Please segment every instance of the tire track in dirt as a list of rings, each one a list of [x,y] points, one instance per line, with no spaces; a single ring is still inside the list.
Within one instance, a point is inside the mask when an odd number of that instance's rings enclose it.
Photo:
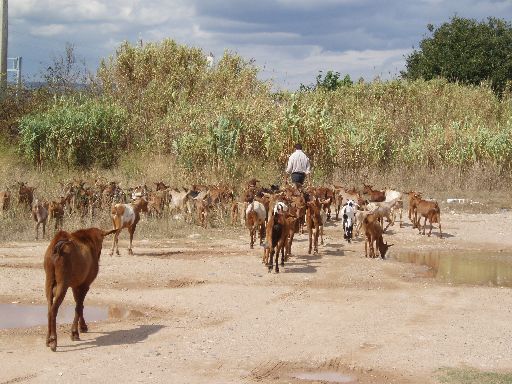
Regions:
[[[35,379],[33,378],[37,377],[37,374],[28,374],[30,375],[21,376],[5,381],[1,382],[0,384],[8,384],[21,383],[30,380]]]
[[[246,378],[251,379],[258,382],[264,381],[270,379],[275,379],[279,378],[278,373],[286,367],[287,363],[280,361],[269,360],[255,367]]]

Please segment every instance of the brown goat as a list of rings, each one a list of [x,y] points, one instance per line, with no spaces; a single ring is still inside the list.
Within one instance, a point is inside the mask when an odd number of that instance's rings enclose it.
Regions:
[[[374,191],[372,186],[370,185],[363,184],[363,194],[368,194],[370,203],[371,202],[381,202],[385,201],[386,197],[384,191],[375,190]]]
[[[29,210],[32,208],[33,198],[35,187],[30,187],[26,185],[22,182],[19,182],[18,185],[19,185],[18,200],[18,204],[27,206]]]
[[[266,239],[264,247],[263,262],[268,268],[269,274],[273,268],[273,262],[274,254],[276,259],[275,268],[275,272],[279,274],[279,253],[281,253],[281,266],[284,266],[286,245],[289,231],[288,230],[288,223],[286,219],[287,214],[283,211],[279,211],[275,210],[269,217],[266,229]]]
[[[378,221],[378,217],[372,214],[368,214],[363,221],[363,229],[366,237],[365,244],[365,256],[368,257],[368,244],[370,248],[370,257],[373,258],[377,257],[375,251],[373,243],[375,242],[375,244],[379,252],[382,259],[384,259],[387,251],[393,244],[384,243],[382,234],[383,234],[382,228]]]
[[[409,219],[413,224],[415,227],[415,221],[414,223],[413,219],[415,216],[416,205],[418,200],[421,200],[422,196],[420,192],[412,191],[407,191],[409,192],[404,192],[404,194],[408,195],[409,202],[408,217]]]
[[[9,209],[10,205],[11,198],[11,194],[10,190],[7,189],[6,191],[1,191],[0,194],[0,213]]]
[[[75,309],[75,314],[71,329],[71,340],[75,341],[79,339],[78,322],[81,332],[87,332],[88,328],[83,316],[83,303],[90,286],[98,274],[99,268],[99,261],[104,237],[116,231],[115,229],[107,232],[97,228],[90,228],[76,231],[71,233],[64,231],[59,231],[51,241],[44,256],[44,266],[46,277],[45,290],[48,306],[48,329],[46,344],[52,351],[56,351],[57,345],[56,320],[59,307],[63,301],[68,288],[71,287],[76,304]]]
[[[423,200],[418,197],[414,197],[415,205],[415,212],[414,221],[415,225],[418,229],[421,235],[421,217],[424,217],[423,230],[423,235],[425,235],[426,224],[427,220],[430,222],[430,230],[428,234],[429,238],[431,235],[433,226],[432,223],[439,223],[439,228],[440,238],[443,238],[440,220],[440,209],[438,203],[435,201],[431,201]]]
[[[316,196],[307,202],[306,217],[306,223],[308,230],[309,241],[308,254],[311,254],[312,250],[316,255],[318,252],[318,242],[319,236],[323,230],[323,222],[321,214],[321,208],[323,203]],[[322,236],[322,244],[323,242],[323,234]]]
[[[43,203],[36,199],[32,208],[32,214],[33,218],[36,223],[35,228],[35,239],[38,240],[38,236],[39,226],[42,225],[43,239],[46,235],[46,225],[48,217],[48,203]]]
[[[48,208],[48,215],[50,219],[55,221],[55,231],[60,230],[63,228],[64,211],[64,206],[61,199],[61,202],[57,201],[50,201]]]

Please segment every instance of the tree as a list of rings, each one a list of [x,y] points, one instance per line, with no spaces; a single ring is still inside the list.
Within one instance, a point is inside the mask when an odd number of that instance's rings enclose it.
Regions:
[[[84,87],[90,78],[90,75],[87,69],[86,64],[84,59],[76,56],[74,44],[66,43],[64,55],[59,56],[51,55],[51,63],[41,75],[46,83],[49,90],[54,93],[67,93],[75,91],[77,88]]]
[[[308,91],[321,88],[325,89],[329,91],[333,91],[340,87],[345,86],[349,86],[353,85],[353,82],[348,74],[342,79],[340,79],[340,73],[329,70],[322,78],[322,71],[319,71],[316,80],[316,85],[306,86],[301,83],[300,90],[303,91]]]
[[[443,77],[449,81],[472,85],[478,85],[484,81],[489,81],[493,89],[498,95],[504,91],[508,81],[512,80],[512,29],[511,24],[503,20],[495,18],[488,18],[486,22],[478,22],[473,19],[462,18],[455,16],[448,22],[436,29],[430,24],[426,27],[432,35],[420,41],[420,49],[412,52],[406,59],[406,70],[401,72],[403,78],[414,80],[420,78],[427,80],[439,77]]]

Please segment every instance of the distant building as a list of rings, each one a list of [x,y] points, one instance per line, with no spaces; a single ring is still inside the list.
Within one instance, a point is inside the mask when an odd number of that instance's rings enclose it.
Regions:
[[[214,57],[213,53],[210,52],[206,59],[207,61],[207,65],[208,69],[212,69],[214,65]]]

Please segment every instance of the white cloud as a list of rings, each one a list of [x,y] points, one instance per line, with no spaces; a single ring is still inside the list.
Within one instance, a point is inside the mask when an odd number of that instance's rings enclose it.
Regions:
[[[68,28],[64,25],[60,24],[52,24],[48,25],[44,25],[31,28],[30,33],[34,36],[40,36],[49,37],[57,35],[64,33],[67,29]]]
[[[62,50],[66,41],[74,44],[77,55],[84,54],[93,71],[100,60],[115,53],[115,49],[124,41],[135,43],[140,36],[145,41],[160,41],[165,38],[175,39],[178,43],[201,48],[206,52],[212,51],[219,58],[225,50],[235,52],[248,59],[254,58],[262,71],[262,78],[274,78],[281,87],[294,89],[302,83],[307,84],[314,81],[319,71],[331,70],[350,75],[355,80],[361,77],[370,80],[377,76],[384,78],[395,76],[405,65],[404,56],[425,37],[427,23],[438,25],[448,21],[455,13],[462,17],[482,19],[491,16],[512,20],[512,2],[508,0],[461,0],[457,2],[442,0],[379,1],[359,0],[245,0],[11,0],[9,7],[9,28],[10,54],[23,56],[26,72],[38,73],[37,65],[48,57],[48,53]]]

